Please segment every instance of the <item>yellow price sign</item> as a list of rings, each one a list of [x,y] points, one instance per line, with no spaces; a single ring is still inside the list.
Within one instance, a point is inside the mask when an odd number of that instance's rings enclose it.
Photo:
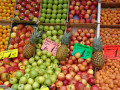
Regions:
[[[0,88],[0,90],[3,90],[3,88]]]
[[[49,90],[48,86],[47,88],[39,89],[42,90]]]
[[[0,53],[0,59],[9,58],[14,58],[18,56],[18,49],[12,49],[14,50],[9,50],[1,52]]]

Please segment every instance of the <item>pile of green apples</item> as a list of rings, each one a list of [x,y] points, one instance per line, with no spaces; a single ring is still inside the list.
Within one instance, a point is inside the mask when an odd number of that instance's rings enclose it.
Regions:
[[[42,30],[44,31],[44,35],[43,33],[42,36],[40,40],[39,41],[40,44],[44,42],[45,38],[51,39],[52,40],[58,43],[59,45],[60,43],[62,38],[65,30],[65,26],[55,25],[57,26],[49,26],[45,25],[47,26],[39,25],[38,29],[39,31]]]
[[[24,63],[26,67],[25,72],[25,76],[21,71],[17,71],[15,75],[15,77],[13,77],[10,79],[10,83],[12,84],[11,88],[17,90],[39,90],[43,88],[49,87],[52,83],[55,83],[57,79],[57,75],[61,72],[61,69],[58,67],[59,61],[55,56],[53,56],[51,52],[48,52],[44,50],[42,52],[40,49],[36,49],[36,54],[35,56],[30,58],[29,61],[25,61]]]
[[[68,7],[68,0],[43,0],[42,8],[41,13],[40,22],[45,23],[64,23],[67,18],[68,9],[67,11]]]

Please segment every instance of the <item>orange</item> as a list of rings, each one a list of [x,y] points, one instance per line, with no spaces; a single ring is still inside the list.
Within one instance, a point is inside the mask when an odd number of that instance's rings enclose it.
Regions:
[[[2,36],[4,40],[6,37],[6,35],[4,34]]]
[[[6,28],[9,29],[10,29],[10,25],[7,25]]]
[[[7,30],[3,30],[3,33],[6,34],[7,32]]]
[[[2,29],[2,25],[0,25],[0,29]]]
[[[0,16],[0,19],[2,19],[2,16]]]
[[[0,41],[2,41],[2,37],[0,37]]]
[[[4,10],[0,9],[0,13],[4,12],[2,11]]]
[[[0,41],[0,45],[4,44],[2,43],[4,42]]]
[[[4,20],[7,20],[7,17],[3,17]]]
[[[7,33],[7,37],[9,37],[9,33]]]
[[[3,29],[0,29],[0,33],[4,32],[3,31]]]
[[[3,39],[1,40],[4,42],[7,40]]]
[[[3,26],[3,29],[6,29],[6,26]]]
[[[3,18],[5,16],[7,15],[4,13],[2,13]]]

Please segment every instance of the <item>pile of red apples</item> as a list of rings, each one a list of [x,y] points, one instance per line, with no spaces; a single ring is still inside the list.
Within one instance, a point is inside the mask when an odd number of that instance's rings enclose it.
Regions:
[[[57,82],[55,84],[51,84],[50,89],[51,90],[56,90],[57,87],[57,90],[99,90],[99,89],[95,84],[95,80],[94,76],[93,65],[91,61],[92,61],[91,58],[87,58],[85,61],[83,58],[79,58],[81,57],[80,53],[76,53],[75,56],[72,56],[68,55],[68,59],[67,57],[66,61],[60,61],[60,65],[63,65],[60,67],[62,72],[57,75]]]
[[[97,16],[97,7],[98,3],[97,0],[70,0],[70,4],[69,9],[70,11],[68,16],[69,20],[69,23],[95,23]],[[78,17],[76,19],[73,17]]]
[[[72,52],[74,48],[74,43],[77,43],[85,45],[92,47],[93,40],[95,36],[95,30],[94,29],[90,29],[84,28],[85,29],[79,28],[77,29],[77,33],[76,31],[71,37],[71,40],[69,45],[70,53],[68,54],[72,55]],[[68,32],[71,32],[72,30],[69,26],[67,29]]]
[[[15,13],[14,11],[15,16],[15,20],[20,21],[20,20],[29,21],[37,21],[38,20],[40,5],[40,0],[17,0],[17,3]]]

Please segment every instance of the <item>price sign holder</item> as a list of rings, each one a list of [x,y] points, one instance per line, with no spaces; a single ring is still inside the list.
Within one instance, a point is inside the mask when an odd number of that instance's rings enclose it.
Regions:
[[[59,46],[59,44],[47,38],[46,38],[41,48],[43,50],[45,50],[49,52],[52,52],[53,55],[56,56],[56,53]]]
[[[49,90],[48,86],[47,88],[39,89],[42,90]]]
[[[7,87],[6,85],[0,85],[0,90],[4,90],[8,88]]]
[[[18,49],[12,49],[14,50],[9,50],[1,52],[0,53],[0,59],[9,58],[14,58],[18,56]]]
[[[120,59],[120,45],[105,45],[104,48],[104,58],[107,59]]]
[[[80,53],[81,54],[81,58],[85,59],[90,58],[91,58],[93,50],[93,48],[88,46],[76,43],[74,44],[74,48],[72,53],[73,57],[75,53]]]

